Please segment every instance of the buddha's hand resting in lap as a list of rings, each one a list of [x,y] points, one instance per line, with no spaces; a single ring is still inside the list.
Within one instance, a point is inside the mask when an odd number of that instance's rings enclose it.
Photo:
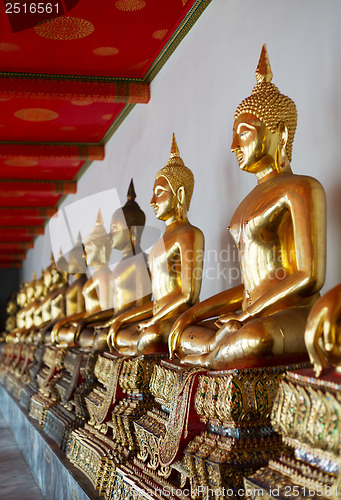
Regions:
[[[179,318],[175,322],[172,327],[171,331],[168,338],[168,343],[169,353],[170,359],[174,359],[176,351],[178,347],[178,342],[183,332],[187,326],[191,325],[192,321],[193,321],[193,317],[189,309],[181,314]]]
[[[111,323],[107,337],[107,343],[110,350],[112,353],[115,349],[116,339],[118,331],[119,331],[122,326],[122,321],[118,318]]]
[[[154,323],[153,320],[145,320],[140,322],[137,327],[140,332],[141,332],[146,329],[150,327],[155,324]]]
[[[219,317],[215,324],[219,329],[214,338],[212,347],[215,346],[228,335],[239,330],[251,317],[246,311],[239,313],[235,313],[224,315]]]
[[[316,375],[320,376],[329,365],[335,366],[339,365],[341,358],[341,300],[341,284],[328,292],[316,302],[311,311],[308,318],[305,334],[305,341],[311,363],[313,364]]]

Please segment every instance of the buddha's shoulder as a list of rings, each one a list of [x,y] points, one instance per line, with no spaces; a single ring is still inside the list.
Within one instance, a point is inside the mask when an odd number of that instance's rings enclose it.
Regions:
[[[197,239],[203,239],[204,237],[203,232],[197,227],[193,225],[189,222],[185,222],[187,223],[179,227],[178,230],[181,235],[185,238],[191,237]]]
[[[321,184],[316,178],[310,176],[297,174],[293,174],[289,176],[284,176],[281,178],[279,180],[281,184],[285,184],[288,188],[297,186],[302,189],[316,189],[323,190],[323,186]]]

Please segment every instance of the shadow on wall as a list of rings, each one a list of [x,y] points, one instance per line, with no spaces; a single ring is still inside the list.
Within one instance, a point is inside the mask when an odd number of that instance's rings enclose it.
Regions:
[[[6,319],[7,318],[6,305],[7,301],[14,290],[16,291],[19,289],[20,277],[20,269],[0,269],[0,331],[3,331],[5,329]]]

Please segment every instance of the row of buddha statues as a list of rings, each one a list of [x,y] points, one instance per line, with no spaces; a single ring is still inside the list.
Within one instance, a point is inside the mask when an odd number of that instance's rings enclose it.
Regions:
[[[293,173],[290,165],[297,120],[295,103],[273,84],[267,51],[264,44],[256,71],[256,84],[250,96],[243,100],[235,112],[231,150],[235,153],[241,170],[256,175],[257,185],[239,204],[228,228],[239,251],[242,283],[200,302],[204,244],[204,234],[189,222],[188,213],[194,188],[194,175],[181,158],[174,134],[169,162],[155,176],[151,202],[156,217],[165,223],[165,231],[146,257],[140,246],[146,216],[137,203],[133,183],[129,187],[126,205],[114,212],[108,234],[99,211],[94,229],[82,243],[81,237],[66,258],[61,256],[30,282],[26,282],[8,302],[7,338],[2,350],[0,380],[17,398],[22,406],[62,448],[71,462],[87,476],[94,488],[107,498],[165,498],[170,495],[161,488],[177,488],[173,498],[221,499],[227,495],[233,498],[286,498],[340,498],[341,454],[339,435],[341,423],[341,327],[341,285],[321,297],[319,293],[325,281],[326,253],[326,201],[323,186],[314,178]],[[111,271],[109,260],[112,247],[123,253],[120,262]],[[323,420],[323,430],[316,432]]]

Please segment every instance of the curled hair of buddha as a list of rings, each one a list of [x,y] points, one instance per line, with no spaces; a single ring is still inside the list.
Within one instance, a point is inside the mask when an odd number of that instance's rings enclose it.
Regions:
[[[91,233],[86,237],[86,242],[93,242],[99,249],[103,248],[105,251],[105,257],[106,261],[109,259],[111,251],[111,240],[110,236],[106,231],[103,224],[103,218],[100,209],[97,216],[97,217],[95,226]]]
[[[288,138],[286,146],[286,151],[290,162],[292,158],[292,150],[297,123],[297,112],[295,104],[290,98],[280,93],[279,89],[271,82],[272,78],[272,73],[265,44],[264,43],[261,53],[258,65],[256,71],[256,76],[257,82],[250,96],[244,99],[237,108],[234,117],[236,120],[242,113],[250,113],[254,115],[274,133],[278,131],[278,126],[282,123],[287,126],[288,132]]]
[[[163,177],[167,180],[174,195],[176,195],[179,188],[183,186],[184,188],[187,209],[189,209],[194,187],[194,176],[192,172],[184,163],[180,156],[174,133],[173,134],[170,158],[165,166],[156,174],[155,179]]]

